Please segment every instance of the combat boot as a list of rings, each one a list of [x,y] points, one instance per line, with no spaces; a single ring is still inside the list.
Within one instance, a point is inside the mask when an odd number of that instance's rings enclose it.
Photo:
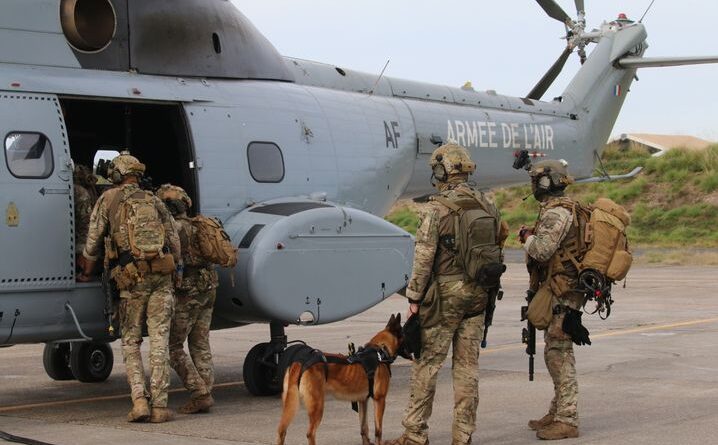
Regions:
[[[209,394],[196,398],[190,399],[187,403],[180,407],[178,411],[183,414],[191,414],[200,412],[204,413],[209,412],[210,408],[214,405],[214,398]]]
[[[575,438],[579,436],[578,428],[576,427],[562,422],[554,421],[547,426],[541,429],[537,433],[537,437],[544,440],[559,440],[569,438]]]
[[[172,410],[168,408],[164,407],[153,407],[151,411],[150,422],[153,423],[163,423],[171,420],[174,418],[174,414]]]
[[[428,439],[424,442],[418,442],[414,440],[404,434],[398,438],[391,440],[383,441],[383,445],[429,445],[429,441]]]
[[[134,400],[133,401],[133,406],[127,417],[127,422],[143,422],[147,420],[150,416],[150,411],[147,399],[143,398],[139,398]]]
[[[547,426],[553,422],[554,416],[551,414],[547,414],[540,419],[534,420],[530,420],[528,423],[528,427],[532,430],[537,431]]]

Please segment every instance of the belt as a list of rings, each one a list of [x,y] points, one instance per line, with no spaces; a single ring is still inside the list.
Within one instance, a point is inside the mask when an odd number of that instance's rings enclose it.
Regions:
[[[435,280],[439,283],[446,283],[459,281],[463,281],[465,275],[461,274],[454,274],[452,275],[436,275]]]

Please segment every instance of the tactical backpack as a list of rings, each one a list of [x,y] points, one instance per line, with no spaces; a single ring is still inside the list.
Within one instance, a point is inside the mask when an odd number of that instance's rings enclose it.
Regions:
[[[600,198],[590,207],[591,211],[589,219],[586,226],[585,239],[588,248],[580,264],[580,270],[594,270],[611,281],[619,281],[625,278],[632,264],[632,255],[629,249],[626,233],[626,229],[630,223],[630,216],[624,208],[607,198]]]
[[[128,196],[122,190],[118,192],[119,201],[110,206],[110,214],[115,216],[117,223],[114,228],[113,239],[120,252],[129,252],[134,259],[149,261],[158,256],[163,256],[163,249],[165,245],[165,229],[156,207],[156,198],[150,193],[138,189]]]
[[[191,219],[192,224],[196,231],[196,246],[199,251],[199,257],[211,263],[230,268],[234,267],[237,262],[237,249],[232,244],[229,236],[225,231],[220,221],[214,218],[210,218],[202,215],[199,215]]]
[[[454,239],[455,264],[462,268],[464,272],[465,280],[477,283],[480,287],[489,288],[498,287],[500,278],[506,268],[503,262],[500,234],[501,230],[500,215],[494,204],[487,200],[483,193],[462,187],[435,196],[431,198],[450,208],[454,218]]]

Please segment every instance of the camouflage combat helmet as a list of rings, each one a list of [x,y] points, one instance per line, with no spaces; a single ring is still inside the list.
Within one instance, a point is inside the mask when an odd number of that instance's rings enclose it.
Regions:
[[[108,173],[113,182],[120,182],[117,180],[129,175],[131,175],[142,177],[145,172],[145,165],[141,163],[138,159],[126,152],[122,152],[121,154],[113,159],[109,168]],[[120,178],[116,177],[119,175]]]
[[[188,209],[191,208],[192,204],[191,198],[188,195],[181,187],[169,184],[164,184],[157,190],[156,194],[160,199],[164,201],[173,200],[181,201],[186,205]]]
[[[532,187],[534,190],[534,194],[539,193],[546,193],[551,194],[555,192],[559,192],[564,190],[566,186],[574,182],[574,178],[569,175],[568,170],[568,163],[562,159],[560,160],[544,160],[533,164],[529,171],[529,175],[532,181]]]
[[[451,175],[468,175],[472,173],[476,170],[476,165],[472,160],[467,150],[463,147],[454,143],[447,143],[436,149],[433,153],[429,162],[431,168],[435,178],[440,181],[446,181]]]

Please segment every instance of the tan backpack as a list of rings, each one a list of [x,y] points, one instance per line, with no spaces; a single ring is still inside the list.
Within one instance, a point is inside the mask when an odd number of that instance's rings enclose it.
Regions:
[[[119,202],[113,204],[110,209],[112,214],[116,215],[116,223],[113,235],[114,241],[120,252],[126,251],[131,253],[132,257],[137,260],[144,260],[149,261],[158,256],[162,256],[165,243],[165,229],[156,207],[156,199],[152,193],[137,189],[129,195],[120,190]]]
[[[199,215],[191,219],[192,224],[196,231],[196,245],[199,250],[199,256],[205,260],[211,263],[230,268],[234,267],[237,262],[237,249],[233,245],[228,234],[224,230],[221,222],[214,218],[210,218],[202,215]]]
[[[591,207],[590,219],[586,225],[585,240],[588,248],[580,264],[580,270],[592,269],[603,275],[611,281],[619,281],[626,277],[632,263],[632,255],[628,247],[626,229],[630,222],[630,216],[624,208],[608,198],[599,198]]]

